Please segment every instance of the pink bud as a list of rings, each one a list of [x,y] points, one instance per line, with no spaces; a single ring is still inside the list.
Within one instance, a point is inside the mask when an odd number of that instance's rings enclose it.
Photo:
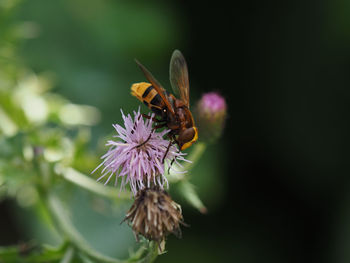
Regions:
[[[210,117],[214,118],[216,117],[220,117],[217,115],[225,115],[226,113],[226,108],[227,108],[225,100],[222,96],[215,92],[208,92],[210,93],[205,93],[199,103],[200,110],[201,110],[203,114],[207,114],[211,116],[207,116]]]
[[[199,136],[200,140],[211,142],[218,138],[222,133],[224,126],[226,118],[227,112],[227,107],[225,99],[220,95],[216,92],[210,92],[204,94],[196,106],[195,112],[196,122],[198,126],[199,130]]]

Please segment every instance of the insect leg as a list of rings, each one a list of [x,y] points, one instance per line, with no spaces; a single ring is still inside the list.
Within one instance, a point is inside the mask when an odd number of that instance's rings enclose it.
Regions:
[[[150,139],[153,133],[156,129],[161,128],[166,126],[166,123],[161,123],[163,124],[156,125],[151,131],[147,139],[143,142],[137,146],[136,147],[138,148],[142,146],[147,143]]]
[[[175,161],[175,157],[174,157],[170,164],[169,168],[168,169],[168,175],[170,173],[170,169]],[[180,149],[176,149],[178,150],[178,153],[180,153]],[[178,143],[176,141],[173,143]]]
[[[170,164],[170,166],[168,168],[168,175],[170,172],[170,170],[175,160],[175,157],[174,157]]]
[[[152,118],[152,117],[146,114],[142,114],[143,117],[147,119],[152,119],[152,121],[157,122],[161,122],[161,120],[159,120],[155,117]]]
[[[150,139],[153,133],[156,129],[165,127],[168,124],[164,123],[163,123],[156,125],[151,131],[147,139],[143,142],[133,148],[134,150],[134,148],[138,148],[146,144]]]
[[[162,159],[162,163],[164,163],[166,157],[172,144],[173,144],[173,141],[171,140],[170,139],[169,144],[165,153]]]
[[[150,140],[151,136],[153,133],[155,129],[153,128],[148,137],[145,141],[133,148],[138,148],[142,146],[148,142]]]
[[[157,129],[162,128],[166,126],[166,123],[162,123],[160,124],[159,124],[153,127],[153,128],[147,139],[142,143],[136,146],[137,148],[143,146],[141,145],[145,145],[151,138],[153,132]]]
[[[168,123],[163,123],[159,124],[153,127],[155,128],[152,129],[157,129],[162,128],[168,125],[166,124]]]

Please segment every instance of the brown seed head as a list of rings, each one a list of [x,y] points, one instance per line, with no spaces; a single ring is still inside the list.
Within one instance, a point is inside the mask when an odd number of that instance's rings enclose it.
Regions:
[[[165,240],[166,236],[171,233],[175,234],[179,238],[181,235],[180,224],[184,224],[180,205],[173,201],[168,193],[163,190],[158,186],[155,186],[150,188],[146,188],[138,191],[133,204],[127,213],[124,222],[126,219],[136,235],[137,241],[140,234],[149,240],[153,240],[159,243]]]

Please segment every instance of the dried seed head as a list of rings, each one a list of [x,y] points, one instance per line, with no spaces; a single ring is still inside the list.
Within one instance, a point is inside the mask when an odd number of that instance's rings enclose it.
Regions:
[[[181,233],[180,224],[184,224],[180,205],[173,201],[168,193],[163,190],[158,186],[155,186],[139,190],[135,198],[135,200],[132,206],[127,213],[124,221],[127,221],[133,230],[137,240],[140,234],[149,240],[154,240],[159,244],[164,241],[167,235],[171,233],[175,234],[177,237],[181,237]]]

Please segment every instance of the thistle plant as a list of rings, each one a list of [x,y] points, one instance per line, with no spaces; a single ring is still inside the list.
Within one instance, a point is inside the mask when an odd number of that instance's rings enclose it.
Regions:
[[[52,262],[104,263],[131,262],[153,262],[166,248],[166,239],[169,234],[180,236],[182,226],[185,222],[180,204],[170,196],[169,191],[175,192],[195,208],[203,213],[207,211],[190,180],[191,170],[197,164],[206,148],[207,142],[201,139],[201,129],[199,133],[199,140],[189,148],[188,154],[180,152],[175,144],[169,146],[168,129],[159,130],[155,128],[152,114],[144,117],[145,110],[140,108],[131,114],[122,113],[123,123],[113,124],[115,135],[107,140],[104,150],[92,149],[90,142],[91,126],[98,125],[101,114],[99,110],[88,105],[78,105],[58,94],[52,92],[53,82],[48,74],[35,74],[20,63],[14,50],[8,53],[0,47],[0,198],[14,200],[20,209],[25,208],[36,212],[36,220],[46,226],[48,232],[53,238],[54,242],[43,242],[39,240],[27,240],[20,244],[0,247],[0,262],[33,262],[37,263]],[[75,193],[80,191],[88,195],[91,202],[86,206],[93,211],[93,201],[104,202],[114,214],[121,214],[121,220],[115,219],[115,229],[119,227],[123,218],[125,228],[137,237],[130,249],[126,248],[123,259],[101,253],[79,230],[78,224],[72,218],[73,209],[70,205]],[[220,113],[215,115],[216,108],[214,106],[214,121],[221,117],[220,125],[216,126],[221,134],[227,108],[219,107]],[[200,110],[194,119],[200,118],[201,128],[211,124],[213,119],[204,118],[208,113]],[[0,34],[0,39],[13,44],[17,39],[11,39],[12,33]],[[98,229],[102,227],[99,221],[92,227]]]
[[[180,205],[173,201],[168,193],[164,191],[164,185],[169,186],[164,166],[169,166],[168,176],[171,180],[170,171],[176,171],[175,167],[179,168],[181,176],[179,180],[183,181],[183,195],[204,214],[206,209],[195,192],[191,184],[186,183],[184,166],[179,161],[193,162],[184,159],[184,154],[177,150],[176,146],[164,139],[169,130],[156,131],[153,124],[154,114],[150,115],[144,120],[139,108],[133,119],[130,114],[126,116],[122,113],[125,128],[117,124],[113,125],[117,133],[114,137],[118,138],[117,142],[109,139],[106,145],[110,147],[107,153],[101,157],[103,161],[92,173],[102,167],[101,175],[96,181],[106,177],[105,186],[114,175],[116,187],[118,180],[118,176],[122,178],[120,189],[124,189],[128,184],[135,198],[134,202],[123,220],[129,222],[138,241],[140,235],[151,241],[156,241],[161,252],[164,248],[167,234],[173,233],[178,236],[181,232],[179,224],[184,223]],[[212,143],[222,132],[226,115],[226,104],[224,98],[216,93],[204,94],[197,107],[197,112],[201,129],[208,129],[206,135]],[[194,151],[196,158],[204,151]]]

